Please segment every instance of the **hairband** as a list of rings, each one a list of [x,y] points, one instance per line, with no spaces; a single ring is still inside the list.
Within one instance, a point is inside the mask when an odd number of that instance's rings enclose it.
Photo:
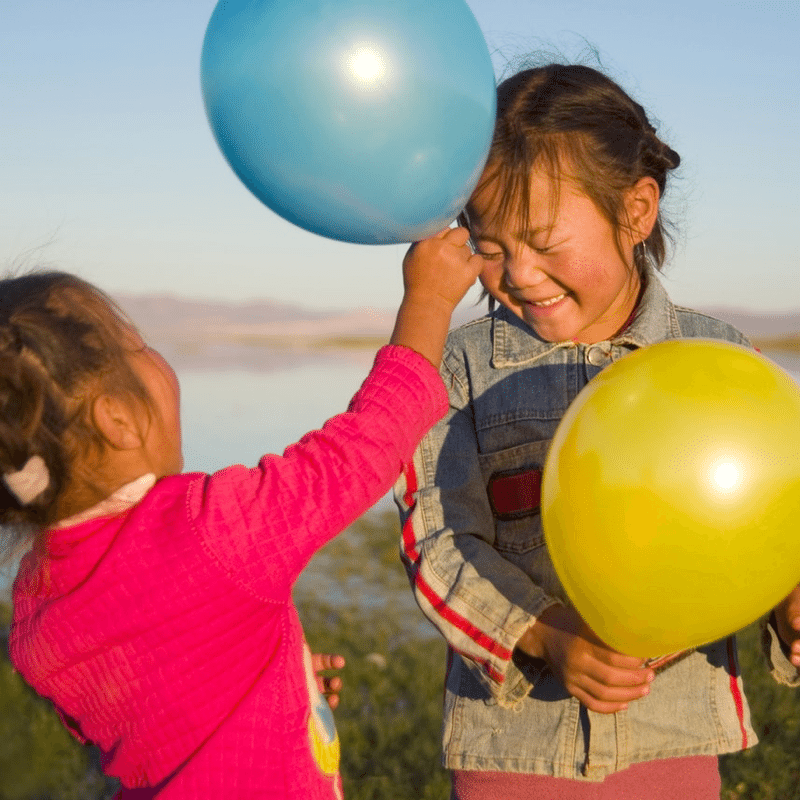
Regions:
[[[8,490],[17,500],[22,507],[29,504],[48,488],[50,481],[50,475],[45,461],[38,455],[31,456],[21,470],[3,474],[2,479]]]

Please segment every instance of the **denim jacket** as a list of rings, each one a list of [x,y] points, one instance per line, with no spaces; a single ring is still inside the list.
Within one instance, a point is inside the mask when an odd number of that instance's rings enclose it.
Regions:
[[[755,744],[732,637],[701,648],[657,674],[649,695],[610,715],[592,712],[569,694],[540,660],[521,658],[514,645],[544,610],[556,603],[570,605],[545,547],[534,489],[517,488],[516,505],[509,511],[496,487],[542,469],[551,439],[565,410],[587,382],[604,367],[637,348],[668,339],[691,337],[720,339],[747,345],[745,337],[726,323],[671,303],[654,270],[649,273],[634,320],[612,340],[591,344],[541,341],[523,321],[503,307],[450,333],[441,371],[450,395],[450,412],[424,439],[394,489],[402,524],[402,557],[419,606],[444,636],[449,646],[443,730],[443,764],[450,769],[523,772],[594,781],[637,762],[661,758],[737,751]],[[782,656],[772,631],[764,631],[775,672],[783,669],[786,684],[796,671]]]

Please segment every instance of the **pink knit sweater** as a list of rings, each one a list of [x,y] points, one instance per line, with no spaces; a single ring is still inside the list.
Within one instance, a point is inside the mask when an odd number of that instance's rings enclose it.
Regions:
[[[79,738],[99,745],[107,772],[122,779],[121,798],[295,798],[306,800],[341,797],[337,739],[328,708],[315,688],[301,625],[291,599],[292,585],[315,551],[364,512],[388,490],[423,434],[447,409],[447,396],[436,370],[424,359],[408,349],[389,346],[378,352],[375,366],[347,411],[287,449],[283,456],[265,456],[254,470],[235,465],[212,475],[186,474],[164,478],[125,511],[102,509],[49,531],[43,554],[27,556],[15,584],[11,652],[15,667],[40,694],[52,700],[67,725]],[[129,791],[137,787],[156,787],[156,791]]]

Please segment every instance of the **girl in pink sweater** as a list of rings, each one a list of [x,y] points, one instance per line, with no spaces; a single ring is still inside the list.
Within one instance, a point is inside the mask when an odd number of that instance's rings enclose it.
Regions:
[[[315,551],[362,514],[389,489],[421,437],[447,410],[447,394],[437,371],[452,310],[477,277],[481,261],[470,253],[465,229],[454,229],[412,247],[404,262],[405,292],[390,345],[378,351],[374,367],[347,410],[278,455],[266,455],[255,468],[233,466],[211,475],[182,473],[178,385],[174,373],[101,291],[64,273],[33,273],[0,281],[0,524],[12,526],[34,543],[16,579],[10,647],[13,662],[26,681],[53,704],[74,736],[99,747],[106,772],[121,779],[119,798],[298,798],[305,800],[340,798],[339,744],[330,711],[318,689],[312,661],[291,596],[292,585]]]

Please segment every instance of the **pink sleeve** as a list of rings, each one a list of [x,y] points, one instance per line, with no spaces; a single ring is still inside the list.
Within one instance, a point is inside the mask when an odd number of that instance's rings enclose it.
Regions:
[[[316,551],[365,512],[392,487],[404,463],[409,462],[420,439],[448,408],[447,394],[438,373],[426,359],[405,347],[386,346],[378,352],[371,372],[345,412],[330,419],[321,430],[310,432],[280,456],[266,455],[255,469],[233,466],[195,483],[189,497],[189,511],[206,546],[238,583],[262,598],[284,601],[290,593],[294,581]]]

